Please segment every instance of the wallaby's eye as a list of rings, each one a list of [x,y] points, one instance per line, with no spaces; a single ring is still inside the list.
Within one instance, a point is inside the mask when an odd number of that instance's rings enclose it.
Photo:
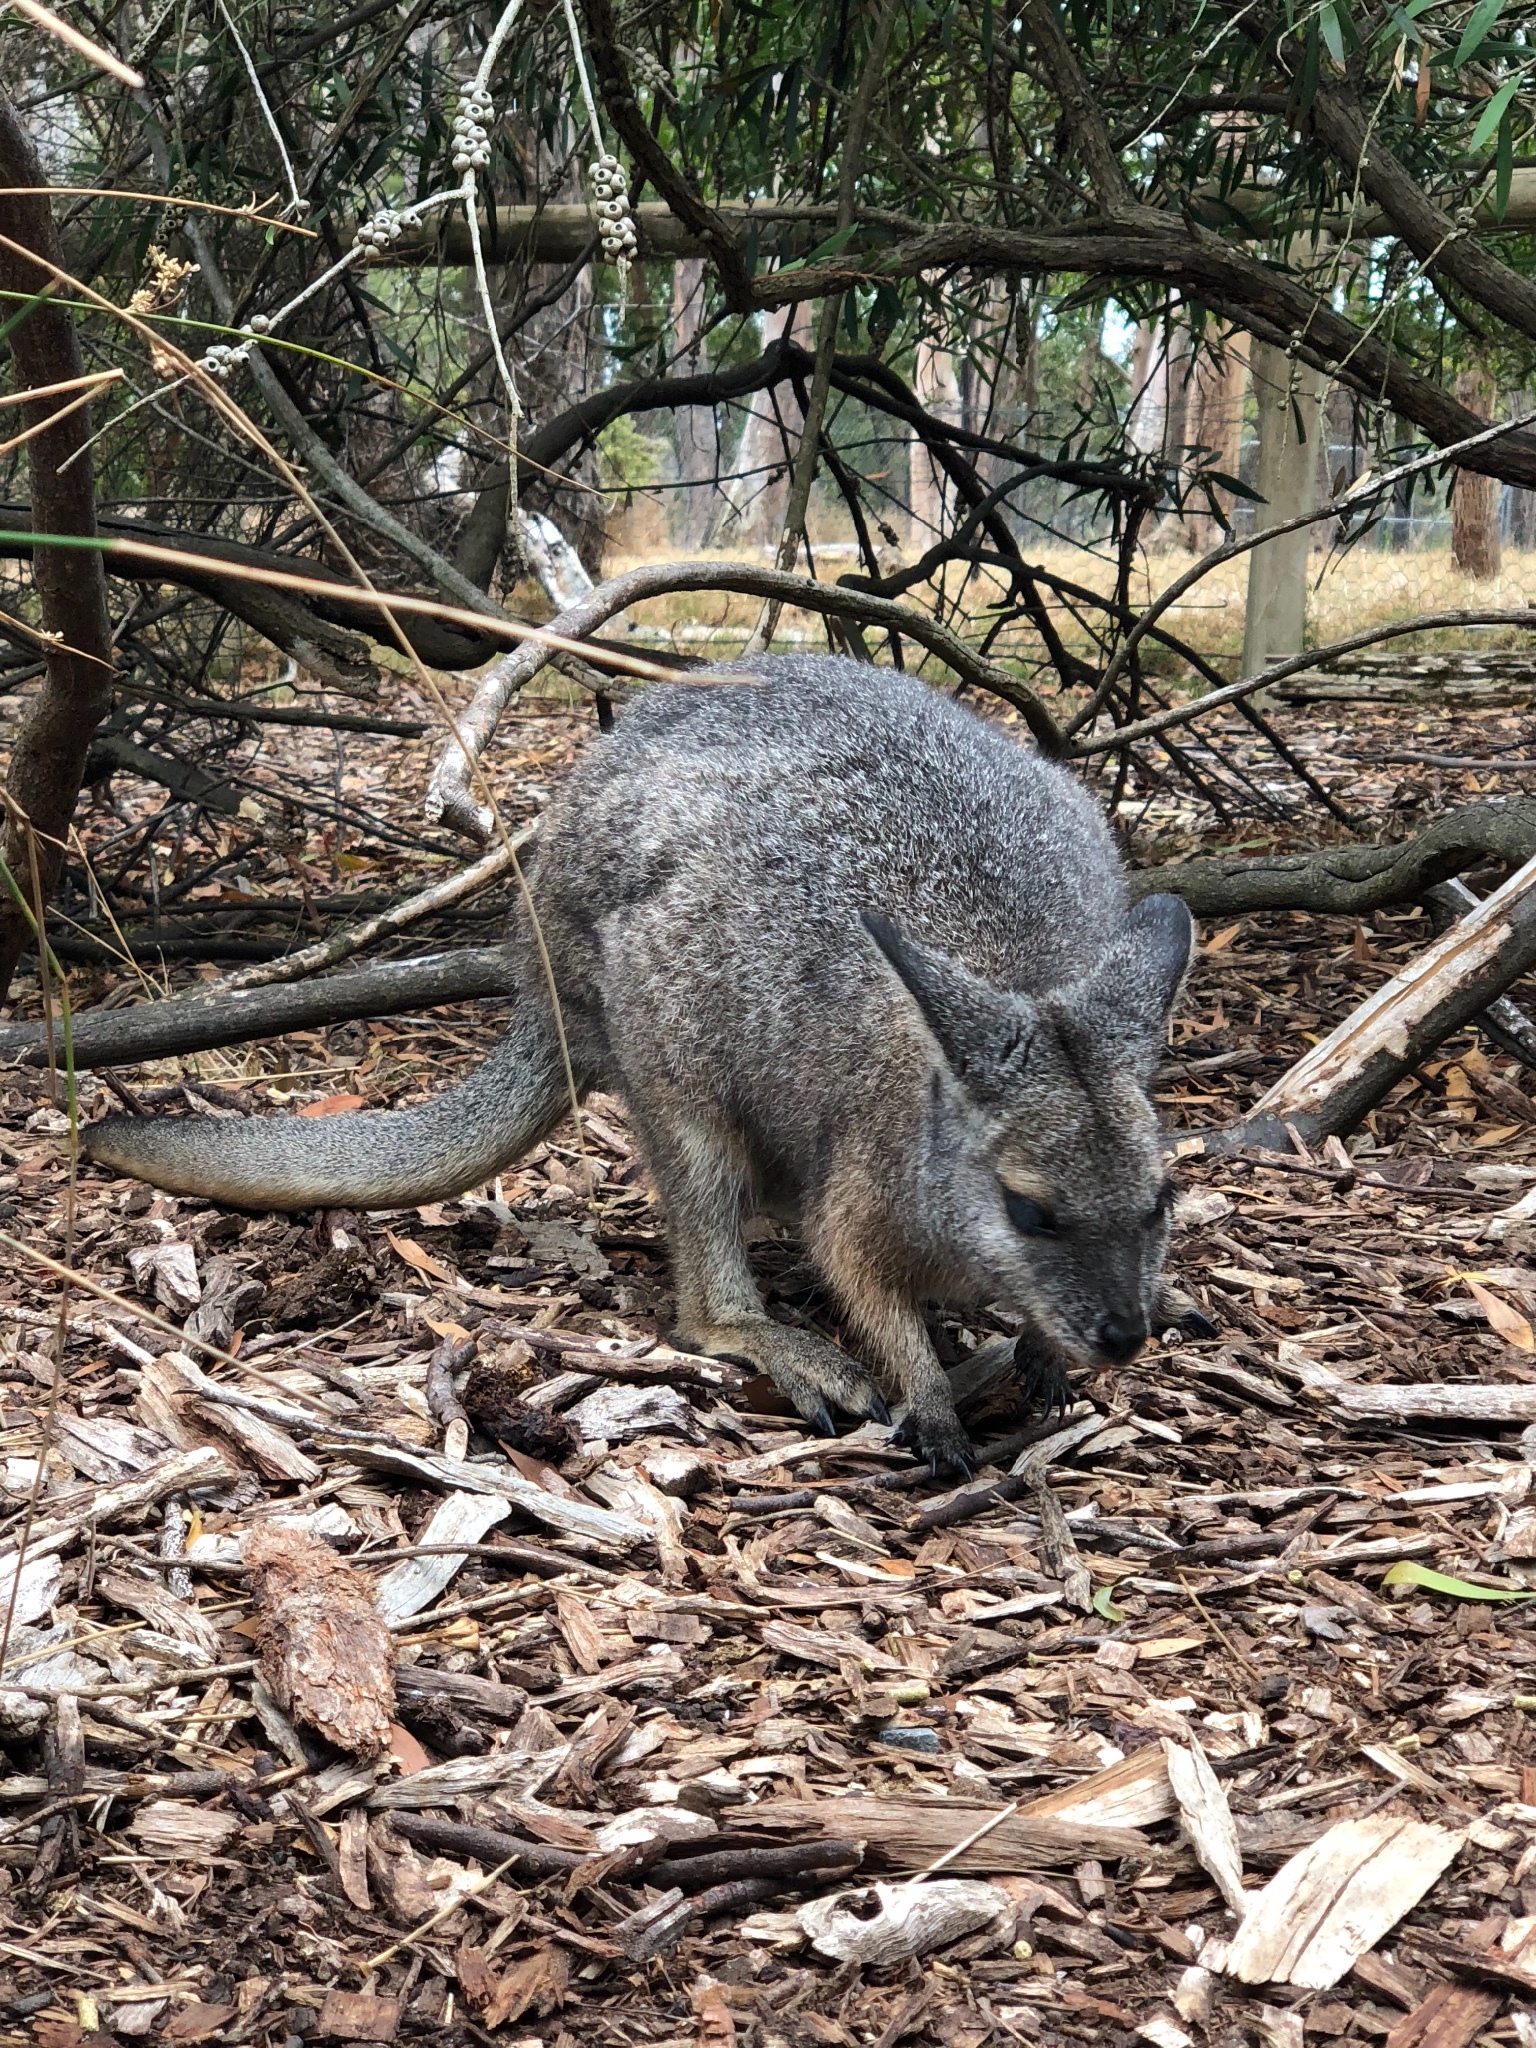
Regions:
[[[1054,1213],[1039,1203],[1010,1189],[1004,1188],[1005,1204],[1010,1221],[1020,1234],[1028,1236],[1055,1236],[1059,1228]]]

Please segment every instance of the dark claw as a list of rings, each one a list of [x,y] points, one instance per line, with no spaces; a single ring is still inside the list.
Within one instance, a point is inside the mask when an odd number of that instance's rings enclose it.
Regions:
[[[813,1416],[808,1419],[813,1432],[824,1437],[831,1438],[837,1436],[837,1430],[829,1405],[824,1401]]]
[[[1045,1349],[1031,1338],[1021,1335],[1015,1345],[1015,1367],[1025,1398],[1040,1407],[1044,1419],[1066,1411],[1074,1399],[1073,1389],[1066,1375],[1065,1366],[1059,1355]]]
[[[891,1418],[888,1407],[883,1398],[876,1392],[868,1405],[868,1418],[883,1426],[889,1426]]]
[[[910,1414],[895,1431],[892,1441],[926,1462],[930,1478],[936,1483],[951,1473],[963,1480],[972,1476],[977,1468],[970,1446],[966,1445],[963,1449],[942,1451],[930,1449],[923,1444],[914,1418]]]
[[[1191,1307],[1182,1317],[1179,1326],[1189,1336],[1200,1339],[1216,1339],[1220,1333],[1217,1325],[1203,1311],[1196,1307]]]

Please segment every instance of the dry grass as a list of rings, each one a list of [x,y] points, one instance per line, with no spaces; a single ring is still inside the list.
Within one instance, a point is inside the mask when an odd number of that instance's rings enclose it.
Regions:
[[[1477,582],[1456,569],[1447,549],[1391,553],[1366,546],[1343,555],[1313,552],[1307,640],[1321,646],[1372,625],[1423,613],[1453,609],[1521,609],[1536,604],[1536,554],[1506,550],[1502,574],[1495,580]],[[650,636],[660,634],[680,653],[722,652],[744,639],[758,618],[759,600],[724,592],[690,592],[661,597],[636,608],[631,617]],[[1247,561],[1241,557],[1206,576],[1166,615],[1169,629],[1198,652],[1235,674],[1242,643]],[[957,568],[948,574],[943,612],[951,618],[957,606],[967,637],[979,637],[1004,586],[993,572],[976,572],[965,582]],[[1113,589],[1115,566],[1110,555],[1062,546],[1030,552],[1031,562],[1105,595]],[[1141,556],[1133,587],[1134,602],[1144,604],[1189,568],[1194,558],[1181,550],[1151,550]],[[1406,651],[1474,644],[1480,647],[1520,645],[1523,632],[1514,627],[1417,635],[1393,644]],[[1040,664],[1044,651],[1030,627],[1016,623],[1000,637],[995,651],[1028,673]],[[786,610],[776,646],[821,649],[827,645],[824,624],[815,615]],[[1066,606],[1054,606],[1053,612],[1067,645],[1087,654],[1092,643],[1085,627]],[[666,557],[665,551],[617,552],[605,564],[608,575]],[[906,602],[938,609],[938,592],[932,584],[909,593]],[[840,551],[819,564],[819,574],[832,580],[847,567]],[[720,558],[762,563],[766,551],[742,548]]]

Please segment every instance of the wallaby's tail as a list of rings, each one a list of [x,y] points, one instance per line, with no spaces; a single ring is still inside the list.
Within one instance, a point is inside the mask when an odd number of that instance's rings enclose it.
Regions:
[[[295,1210],[324,1207],[387,1208],[445,1198],[476,1185],[533,1147],[561,1117],[568,1102],[563,1062],[551,1021],[532,1006],[518,1012],[509,1031],[485,1064],[454,1090],[414,1110],[316,1118],[282,1117],[241,1120],[195,1117],[159,1119],[115,1115],[82,1130],[83,1149],[89,1158],[167,1189],[255,1209]]]

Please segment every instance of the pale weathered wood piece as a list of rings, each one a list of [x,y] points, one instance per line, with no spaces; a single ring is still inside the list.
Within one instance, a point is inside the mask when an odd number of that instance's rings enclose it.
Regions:
[[[1465,1838],[1460,1832],[1390,1814],[1340,1822],[1285,1864],[1263,1891],[1253,1895],[1248,1916],[1231,1944],[1223,1967],[1245,1983],[1286,1982],[1314,1990],[1332,1986],[1415,1905],[1458,1852]]]
[[[466,1561],[466,1552],[403,1559],[375,1583],[374,1596],[377,1611],[387,1621],[399,1621],[424,1609],[440,1595]],[[421,1546],[437,1546],[456,1542],[477,1543],[512,1511],[509,1502],[494,1496],[458,1492],[447,1496],[414,1538]]]
[[[1246,1914],[1250,1900],[1242,1886],[1242,1857],[1236,1825],[1224,1791],[1199,1741],[1192,1736],[1189,1745],[1164,1737],[1162,1745],[1169,1783],[1177,1802],[1183,1831],[1198,1860],[1211,1876],[1225,1900],[1241,1920]]]

